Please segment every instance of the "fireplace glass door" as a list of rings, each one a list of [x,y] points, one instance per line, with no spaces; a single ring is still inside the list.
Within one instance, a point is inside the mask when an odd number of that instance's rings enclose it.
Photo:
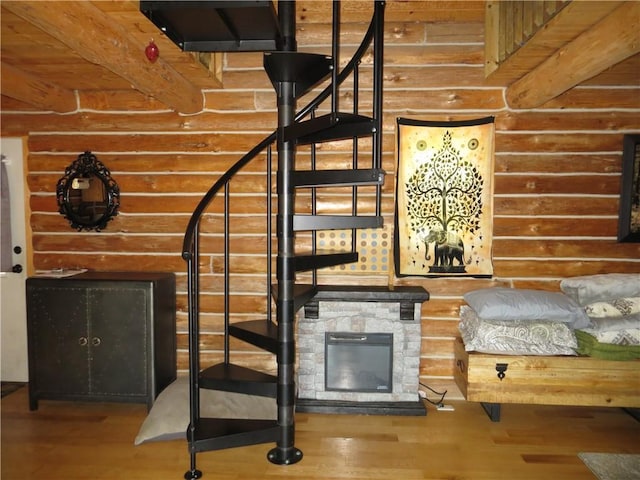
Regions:
[[[392,393],[393,333],[384,333],[325,332],[325,391],[341,391]]]

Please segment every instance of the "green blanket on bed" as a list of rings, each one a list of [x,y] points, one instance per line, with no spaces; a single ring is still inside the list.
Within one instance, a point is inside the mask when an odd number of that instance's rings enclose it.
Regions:
[[[620,345],[601,343],[593,336],[586,332],[579,330],[575,330],[578,346],[576,350],[579,355],[589,356],[607,360],[622,361],[631,360],[640,358],[640,345]]]

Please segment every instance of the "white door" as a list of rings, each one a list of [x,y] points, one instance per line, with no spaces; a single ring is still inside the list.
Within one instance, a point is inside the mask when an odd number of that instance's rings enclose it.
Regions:
[[[23,156],[23,143],[21,138],[0,138],[1,163],[0,180],[2,184],[1,199],[2,203],[1,214],[1,248],[2,264],[0,270],[0,321],[1,359],[1,381],[28,382],[28,369],[25,284],[27,273],[26,268],[27,264]]]

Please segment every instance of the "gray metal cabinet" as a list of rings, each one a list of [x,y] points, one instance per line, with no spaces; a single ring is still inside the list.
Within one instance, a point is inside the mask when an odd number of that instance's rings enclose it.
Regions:
[[[149,409],[158,394],[176,378],[175,276],[170,273],[136,272],[88,272],[65,278],[32,277],[27,280],[27,316],[29,359],[29,401],[31,410],[38,409],[38,399],[134,402],[146,403]]]

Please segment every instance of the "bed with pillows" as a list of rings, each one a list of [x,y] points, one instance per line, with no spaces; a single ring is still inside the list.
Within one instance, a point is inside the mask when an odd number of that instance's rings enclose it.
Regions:
[[[465,304],[460,308],[459,337],[455,344],[456,382],[467,400],[480,402],[494,422],[500,419],[500,404],[505,403],[633,407],[640,407],[640,274],[603,274],[562,279],[559,292],[498,287],[469,291],[464,296]]]

